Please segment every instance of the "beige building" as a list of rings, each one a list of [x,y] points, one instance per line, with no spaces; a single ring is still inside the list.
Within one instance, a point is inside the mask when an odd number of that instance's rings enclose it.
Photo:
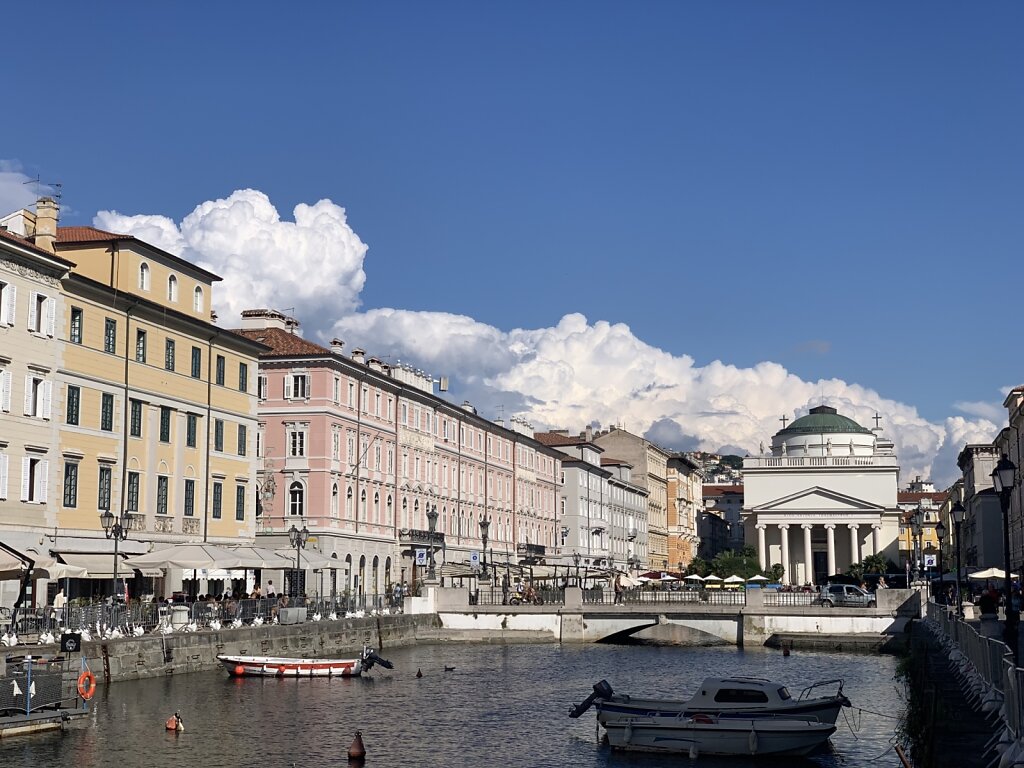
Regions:
[[[647,519],[648,553],[646,567],[667,569],[670,564],[668,538],[667,505],[668,494],[667,485],[668,461],[670,454],[649,441],[625,430],[614,428],[594,435],[593,442],[612,456],[627,461],[632,467],[632,482],[649,490]]]
[[[699,550],[698,521],[704,508],[703,499],[703,475],[696,462],[681,453],[668,458],[666,479],[667,507],[666,513],[668,548],[668,558],[671,569],[684,570],[697,555]]]

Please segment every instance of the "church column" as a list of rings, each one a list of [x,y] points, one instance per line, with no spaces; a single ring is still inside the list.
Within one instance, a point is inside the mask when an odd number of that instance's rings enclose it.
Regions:
[[[880,545],[881,526],[877,524],[872,524],[872,546],[874,555],[881,555]]]
[[[813,582],[814,578],[813,556],[812,547],[812,537],[811,532],[814,525],[808,524],[802,524],[804,552],[805,572],[804,577],[806,582]]]
[[[835,524],[826,524],[825,527],[827,535],[827,567],[829,576],[836,572],[835,553]]]
[[[851,566],[860,562],[861,558],[858,537],[859,524],[847,524],[850,531]]]
[[[767,563],[766,544],[765,533],[766,525],[762,524],[758,524],[756,527],[758,535],[758,547],[760,567],[762,571],[767,569]]]
[[[789,524],[780,524],[778,527],[780,532],[781,540],[781,554],[782,564],[784,568],[783,584],[792,584],[791,575],[791,567],[789,553],[789,538],[788,536]]]

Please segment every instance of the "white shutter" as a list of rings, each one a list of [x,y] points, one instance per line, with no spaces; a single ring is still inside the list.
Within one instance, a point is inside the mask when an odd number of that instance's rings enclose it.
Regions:
[[[30,459],[26,457],[22,459],[22,474],[21,497],[21,501],[28,501],[29,495]]]
[[[16,286],[12,284],[7,286],[6,293],[6,322],[9,326],[13,326],[15,323],[17,300],[16,301],[17,291]]]
[[[292,387],[292,376],[286,373],[284,380],[284,397],[286,400],[293,398]]]
[[[0,499],[7,500],[8,476],[8,455],[0,453]]]
[[[33,291],[30,294],[28,325],[29,330],[35,330],[37,323],[37,302],[38,292]]]
[[[25,376],[24,415],[28,415],[30,416],[35,415],[33,411],[32,395],[33,383],[33,376]]]
[[[35,498],[36,501],[44,504],[48,502],[48,478],[49,470],[48,468],[49,460],[40,460],[37,467],[37,488],[38,492]]]
[[[42,382],[42,418],[47,419],[51,419],[52,382],[47,380],[47,381]]]
[[[8,371],[0,371],[0,412],[10,412],[10,406],[12,383],[12,374]]]
[[[55,323],[56,301],[52,297],[46,300],[46,334],[50,337],[54,337],[55,333]]]
[[[0,283],[0,326],[4,325],[8,325],[7,314],[8,316],[8,299],[9,291],[14,287],[4,283]]]

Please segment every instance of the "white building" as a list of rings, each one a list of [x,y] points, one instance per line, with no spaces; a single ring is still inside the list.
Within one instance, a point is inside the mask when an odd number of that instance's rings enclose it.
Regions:
[[[747,542],[756,542],[762,569],[781,562],[785,568],[784,583],[822,583],[829,575],[841,572],[874,553],[898,562],[898,539],[900,510],[897,504],[899,466],[892,442],[826,406],[818,406],[775,434],[769,454],[744,458],[744,503],[743,518]]]

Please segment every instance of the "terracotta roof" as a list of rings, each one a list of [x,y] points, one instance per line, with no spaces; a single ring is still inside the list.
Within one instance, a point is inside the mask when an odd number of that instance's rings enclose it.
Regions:
[[[28,250],[53,260],[58,263],[71,267],[75,266],[75,263],[37,246],[29,239],[6,230],[0,229],[0,239],[8,241]]]
[[[85,242],[108,241],[116,239],[137,239],[132,236],[108,232],[89,226],[70,226],[68,227],[58,227],[57,232],[57,242],[64,243],[80,243]]]
[[[947,499],[947,494],[945,491],[937,492],[918,492],[900,491],[897,495],[897,504],[905,504],[916,503],[921,500],[928,499],[932,500],[935,506],[940,506]]]
[[[261,358],[287,356],[332,355],[331,350],[309,341],[298,335],[279,328],[266,328],[264,329],[236,329],[231,332],[270,347],[270,351],[260,355]]]
[[[727,494],[738,494],[742,495],[744,492],[744,485],[717,485],[703,484],[703,496],[721,496]]]
[[[575,436],[570,436],[556,432],[542,432],[538,433],[534,433],[534,439],[538,442],[549,447],[573,445],[578,445],[586,442],[585,439]]]

